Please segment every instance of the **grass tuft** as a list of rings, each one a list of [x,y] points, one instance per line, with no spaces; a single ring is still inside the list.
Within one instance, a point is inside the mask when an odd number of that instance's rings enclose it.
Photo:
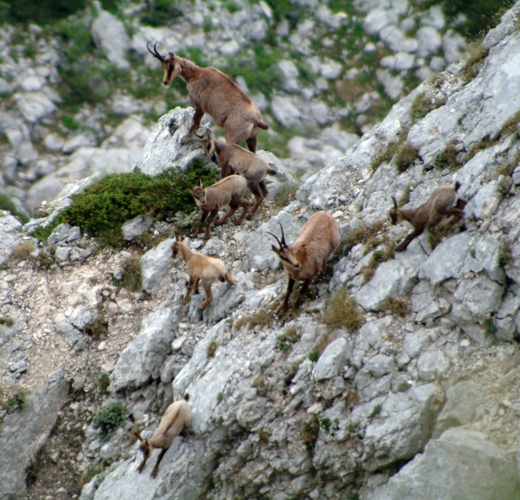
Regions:
[[[283,333],[277,336],[276,341],[276,346],[281,352],[285,353],[289,352],[294,344],[300,339],[300,335],[296,326],[293,325],[285,329]]]
[[[332,329],[346,328],[349,333],[355,332],[365,321],[364,317],[355,300],[347,292],[345,287],[341,287],[334,293],[326,305],[323,315],[323,322]]]
[[[361,225],[352,230],[347,236],[341,248],[341,254],[346,255],[352,248],[358,244],[364,244],[369,248],[378,246],[381,241],[378,235],[384,227],[384,220],[379,220],[369,225]]]
[[[390,311],[394,316],[403,317],[408,315],[410,310],[410,306],[409,301],[402,297],[391,297],[386,299],[383,304],[381,310],[386,311]]]
[[[213,339],[208,345],[206,351],[208,358],[214,357],[217,349],[218,348],[218,344]]]

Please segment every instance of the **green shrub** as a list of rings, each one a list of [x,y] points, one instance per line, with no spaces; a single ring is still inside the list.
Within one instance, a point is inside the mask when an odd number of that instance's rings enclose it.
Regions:
[[[276,341],[276,347],[285,354],[290,351],[294,343],[295,343],[300,339],[300,335],[296,326],[292,325],[286,329],[283,333],[277,336]]]
[[[101,436],[101,440],[107,442],[112,437],[120,426],[124,423],[128,413],[128,411],[124,405],[120,402],[111,402],[104,405],[94,414],[92,421],[92,425],[97,429],[98,427]]]
[[[213,184],[218,177],[218,172],[205,165],[203,159],[195,158],[184,174],[179,169],[170,169],[154,177],[146,175],[139,171],[122,174],[109,174],[73,198],[73,203],[60,214],[53,223],[54,227],[63,222],[80,227],[87,233],[98,238],[101,245],[122,246],[124,242],[120,230],[123,223],[139,215],[148,214],[157,219],[172,217],[177,211],[192,211],[195,205],[188,188],[197,185],[200,178],[206,187]]]
[[[140,265],[140,255],[134,254],[129,257],[124,259],[121,265],[122,269],[122,277],[120,285],[128,290],[136,292],[141,290],[142,282],[142,277]]]
[[[179,8],[180,2],[179,0],[155,0],[147,2],[148,8],[145,13],[141,18],[141,23],[153,26],[170,25],[173,20],[183,15],[182,10]]]
[[[7,407],[9,411],[17,411],[21,412],[27,408],[27,396],[22,390],[18,390],[15,394],[7,398]]]
[[[0,193],[0,210],[5,210],[11,212],[11,214],[19,218],[23,223],[28,223],[29,219],[17,206],[6,194]]]
[[[43,25],[56,20],[64,18],[78,11],[86,8],[87,4],[87,0],[77,0],[73,1],[67,0],[55,0],[51,1],[37,0],[8,0],[1,3],[1,11],[3,15],[0,19],[11,23],[21,23],[26,24],[32,22],[38,23]]]

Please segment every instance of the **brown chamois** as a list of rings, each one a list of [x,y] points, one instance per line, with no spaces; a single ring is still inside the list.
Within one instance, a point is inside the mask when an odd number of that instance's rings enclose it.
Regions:
[[[468,201],[458,196],[457,191],[461,184],[457,180],[454,185],[444,185],[436,188],[430,196],[426,203],[416,208],[400,208],[394,196],[392,198],[394,206],[390,211],[390,216],[393,226],[405,220],[412,224],[414,230],[400,243],[395,248],[396,252],[405,250],[411,241],[419,236],[427,229],[437,226],[446,218],[453,217],[449,222],[449,226],[455,224],[464,216],[464,208]]]
[[[174,259],[180,256],[186,262],[186,269],[189,276],[189,280],[187,284],[187,293],[180,303],[183,305],[187,304],[193,291],[198,294],[198,289],[199,281],[201,281],[207,298],[198,306],[198,310],[203,310],[212,302],[213,298],[211,291],[211,287],[214,282],[218,280],[222,282],[226,281],[233,286],[234,282],[231,276],[227,271],[224,263],[220,259],[204,255],[189,248],[185,243],[181,242],[179,236],[177,236],[177,241],[172,244],[172,255]]]
[[[189,131],[183,139],[184,144],[191,141],[195,132],[198,128],[205,112],[213,118],[217,125],[223,128],[225,137],[227,142],[237,144],[245,140],[250,151],[256,152],[257,136],[261,129],[266,130],[270,127],[262,121],[262,116],[257,106],[250,98],[230,77],[213,67],[201,68],[191,61],[179,57],[170,52],[168,56],[161,55],[156,49],[157,41],[153,51],[147,46],[148,51],[155,57],[160,60],[164,71],[163,84],[169,86],[176,77],[180,76],[187,84],[187,90],[195,107],[195,111]]]
[[[289,281],[284,300],[275,313],[282,314],[286,312],[289,300],[295,281],[303,282],[293,309],[295,310],[299,308],[312,281],[323,269],[327,259],[336,249],[340,240],[339,229],[333,217],[324,211],[319,211],[312,216],[303,227],[299,236],[292,246],[286,244],[283,228],[280,223],[281,231],[281,242],[274,234],[269,232],[277,241],[280,247],[272,246],[272,250],[277,253],[288,275]]]
[[[209,239],[210,235],[210,227],[220,208],[228,204],[230,208],[226,214],[215,223],[218,225],[224,224],[233,214],[239,207],[243,207],[243,212],[236,222],[237,226],[242,223],[252,203],[243,198],[247,185],[247,180],[238,175],[232,175],[217,182],[208,188],[204,189],[201,182],[199,186],[189,189],[193,196],[196,204],[202,211],[202,215],[198,226],[195,233],[195,237],[199,234],[207,217],[207,224],[204,238]]]
[[[152,438],[146,439],[142,438],[139,431],[134,432],[140,443],[139,448],[143,454],[143,459],[137,469],[140,473],[144,469],[146,462],[154,448],[161,448],[162,450],[151,474],[152,478],[157,476],[159,465],[165,454],[171,445],[175,437],[179,435],[186,428],[191,426],[192,418],[192,411],[191,407],[188,403],[189,396],[187,393],[183,399],[173,403],[168,407],[157,429]]]
[[[236,144],[230,144],[213,138],[210,130],[208,130],[208,136],[203,138],[201,143],[204,154],[209,157],[216,153],[221,170],[222,179],[233,174],[242,174],[247,181],[247,185],[255,198],[255,202],[252,208],[247,215],[248,219],[253,217],[262,202],[268,194],[268,190],[265,181],[266,174],[277,175],[278,171],[269,166],[268,162],[264,158],[249,151]]]

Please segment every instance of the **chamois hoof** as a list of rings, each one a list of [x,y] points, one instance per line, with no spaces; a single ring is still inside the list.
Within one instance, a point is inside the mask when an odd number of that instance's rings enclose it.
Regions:
[[[192,140],[193,136],[191,135],[187,135],[183,137],[182,142],[183,144],[187,144],[188,143]]]
[[[202,310],[201,311],[205,309],[209,304],[209,301],[207,304],[205,301],[203,302],[198,306],[198,310]]]

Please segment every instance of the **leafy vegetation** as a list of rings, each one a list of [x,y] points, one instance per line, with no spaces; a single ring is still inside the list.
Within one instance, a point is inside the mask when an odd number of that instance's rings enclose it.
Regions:
[[[102,406],[94,415],[92,421],[94,428],[99,429],[101,440],[107,442],[112,437],[120,426],[125,422],[128,412],[125,406],[120,402],[111,402]]]
[[[0,193],[0,210],[4,210],[8,211],[13,215],[19,218],[23,223],[28,223],[29,219],[17,206],[6,194]]]
[[[122,262],[121,266],[122,270],[122,276],[120,285],[125,288],[133,292],[141,291],[142,279],[140,263],[140,255],[134,254],[129,257],[125,258]]]
[[[286,329],[281,334],[277,336],[276,341],[276,346],[281,352],[285,353],[289,352],[294,344],[300,339],[300,335],[296,326],[292,325]]]
[[[317,439],[320,426],[319,421],[317,415],[314,415],[309,421],[305,422],[301,422],[300,435],[304,443],[309,450],[313,450]]]
[[[8,0],[0,2],[0,22],[19,23],[26,24],[33,22],[43,25],[68,16],[80,10],[83,10],[87,5],[87,0],[76,0],[72,2],[68,0],[54,0],[51,2],[39,0]]]
[[[218,179],[218,172],[205,165],[203,159],[195,158],[185,173],[177,169],[169,169],[155,177],[146,175],[139,171],[123,174],[109,174],[80,194],[74,197],[72,205],[62,212],[45,232],[36,236],[43,237],[61,223],[66,222],[80,227],[87,233],[98,238],[101,245],[119,247],[124,244],[120,229],[124,222],[139,215],[148,214],[158,220],[172,217],[177,211],[191,211],[195,206],[188,188],[198,184],[200,178],[206,187]]]

